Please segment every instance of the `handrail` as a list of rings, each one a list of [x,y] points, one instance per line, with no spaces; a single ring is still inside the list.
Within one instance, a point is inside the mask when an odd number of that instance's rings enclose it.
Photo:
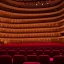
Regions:
[[[58,27],[62,26],[64,21],[60,20],[62,21],[54,22],[52,22],[48,23],[50,22],[46,23],[39,23],[27,24],[12,24],[4,23],[0,23],[0,27],[7,28],[18,28],[16,29],[23,28],[21,29],[26,28],[39,28],[40,27],[41,28],[52,27],[50,28],[54,27]]]
[[[59,32],[63,31],[64,27],[62,26],[60,27],[53,28],[55,27],[51,28],[34,28],[22,29],[16,29],[4,28],[0,28],[0,32],[7,33],[44,33],[48,32],[46,33],[51,32]]]
[[[48,22],[49,21],[50,22],[57,21],[63,18],[64,18],[64,14],[61,15],[56,17],[47,18],[43,18],[31,19],[13,19],[0,17],[0,22],[4,22],[4,21],[12,23],[12,22],[15,23],[29,23],[42,22]],[[4,13],[1,13],[1,16],[5,16]],[[12,15],[9,16],[12,17]],[[5,14],[6,14],[6,13],[5,12]]]
[[[54,22],[50,23],[41,23],[29,24],[10,24],[4,23],[0,23],[0,27],[9,28],[19,28],[17,29],[22,28],[36,28],[39,27],[37,28],[41,27],[39,28],[51,27],[56,27],[61,26],[61,23],[63,22],[59,22],[55,23],[57,22]]]
[[[9,33],[0,33],[0,38],[4,38],[2,37],[9,38],[31,38],[35,37],[33,38],[45,37],[60,37],[61,36],[60,32],[56,32],[54,33],[31,33],[21,34],[17,34],[11,33],[13,34]]]

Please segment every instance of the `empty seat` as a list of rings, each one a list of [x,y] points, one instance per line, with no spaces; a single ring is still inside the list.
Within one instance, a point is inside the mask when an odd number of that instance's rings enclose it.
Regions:
[[[24,50],[19,50],[19,54],[22,55],[26,55],[26,51]]]
[[[62,52],[63,56],[64,54],[64,49]]]
[[[39,60],[40,64],[50,64],[50,57],[47,55],[39,55]]]
[[[0,50],[0,55],[6,55],[7,54],[6,50]]]
[[[54,56],[53,60],[53,64],[64,64],[64,56]]]
[[[52,54],[51,57],[58,55],[60,55],[60,50],[52,50]]]
[[[36,54],[39,55],[43,54],[43,50],[36,50]]]
[[[41,64],[38,62],[25,62],[22,64]]]
[[[48,55],[51,56],[51,51],[49,50],[44,50],[44,55]]]
[[[29,62],[38,62],[38,58],[37,55],[27,55],[27,57],[26,61]]]
[[[13,64],[23,64],[24,61],[25,63],[25,56],[23,55],[14,55],[13,60]]]
[[[34,53],[33,50],[27,50],[27,55],[32,55]]]
[[[7,55],[1,55],[0,58],[0,64],[12,64],[12,60],[11,56]]]
[[[8,55],[12,56],[13,57],[15,53],[15,50],[8,50]]]

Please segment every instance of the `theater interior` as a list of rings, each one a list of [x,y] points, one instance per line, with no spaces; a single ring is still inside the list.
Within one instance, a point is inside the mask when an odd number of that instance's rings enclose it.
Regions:
[[[0,0],[0,64],[64,64],[64,0]]]

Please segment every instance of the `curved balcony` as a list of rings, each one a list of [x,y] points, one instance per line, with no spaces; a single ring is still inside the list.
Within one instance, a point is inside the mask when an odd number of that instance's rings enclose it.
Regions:
[[[40,28],[53,27],[57,27],[62,26],[61,23],[62,22],[52,22],[50,23],[40,23],[28,24],[10,24],[4,23],[0,23],[0,27],[7,28],[15,28],[19,29],[28,28]]]
[[[36,8],[40,7],[38,8],[45,7],[49,7],[58,5],[61,1],[62,3],[62,0],[55,0],[51,2],[49,1],[43,2],[45,1],[41,2],[18,2],[10,0],[3,0],[5,1],[2,0],[0,1],[9,5],[17,7],[19,7],[23,8],[21,7],[26,8]],[[28,5],[28,3],[29,3],[29,4]]]
[[[50,17],[47,21],[47,19],[13,19],[0,17],[0,22],[2,23],[15,24],[24,24],[37,23],[45,23],[50,22],[48,23],[53,22],[64,22],[64,19],[61,18],[64,18],[64,15],[62,15],[57,17],[54,19],[53,17],[51,21]]]
[[[3,17],[10,18],[23,19],[27,19],[40,18],[45,18],[50,17],[48,18],[52,17],[51,18],[53,17],[62,15],[64,12],[64,8],[59,11],[51,13],[47,13],[35,14],[22,14],[9,12],[4,11],[0,10],[0,16]]]
[[[64,6],[63,7],[64,3],[63,1],[62,3],[56,6],[52,7],[48,8],[50,7],[46,8],[36,8],[32,9],[31,7],[31,9],[25,8],[20,8],[11,6],[1,3],[0,4],[1,9],[13,12],[24,13],[40,13],[51,12],[55,12],[63,8]]]
[[[0,17],[0,22],[4,22],[13,23],[37,23],[40,22],[38,23],[47,22],[52,22],[61,21],[59,20],[63,21],[64,21],[64,20],[63,17],[64,19],[64,14],[61,15],[56,17],[49,18],[45,18],[33,19],[16,19],[4,18]],[[2,17],[3,15],[6,16],[4,14],[1,14]],[[10,16],[11,18],[11,15]],[[62,19],[63,19],[63,20],[62,20]]]
[[[19,43],[17,44],[22,43],[32,43],[30,42],[34,43],[38,42],[36,43],[41,42],[43,42],[41,43],[46,42],[60,42],[61,40],[60,41],[61,37],[48,37],[46,38],[0,38],[0,41],[4,41],[2,42],[7,41],[9,45],[9,43],[15,44],[13,43]]]
[[[10,29],[10,28],[0,28],[0,32],[3,32],[3,33],[49,33],[49,32],[51,33],[51,32],[59,32],[62,31],[64,29],[63,27],[56,27],[56,28],[32,28],[33,29],[29,28],[29,29]],[[62,29],[61,29],[62,28]],[[61,29],[61,30],[60,29]]]
[[[64,30],[64,8],[63,4],[64,6],[64,1],[60,0],[57,0],[53,2],[52,0],[52,2],[48,4],[42,5],[41,2],[37,2],[38,6],[34,6],[35,3],[34,2],[30,4],[30,3],[27,5],[28,1],[25,5],[25,2],[20,2],[22,3],[10,0],[1,0],[0,3],[0,10],[1,8],[0,13],[0,41],[15,42],[23,42],[21,43],[26,42],[62,42],[63,40],[62,41],[62,36],[61,34]],[[21,7],[23,8],[20,8],[20,6],[21,4],[22,5]],[[25,6],[26,4],[27,6]]]

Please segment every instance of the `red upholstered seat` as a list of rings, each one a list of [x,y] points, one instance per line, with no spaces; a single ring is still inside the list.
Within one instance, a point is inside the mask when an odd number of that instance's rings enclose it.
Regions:
[[[54,56],[53,60],[53,64],[64,64],[64,56]]]
[[[60,55],[60,50],[52,50],[52,57],[58,55]]]
[[[12,64],[12,60],[11,56],[7,55],[1,55],[0,58],[0,64]]]
[[[24,50],[19,50],[19,54],[22,55],[26,55],[26,51]]]
[[[29,62],[38,62],[38,56],[36,55],[27,55],[27,57],[26,61]]]
[[[25,62],[22,64],[41,64],[38,62]]]
[[[22,63],[26,61],[24,60],[26,60],[24,55],[14,55],[13,60],[13,64],[24,64]]]
[[[5,50],[0,50],[0,55],[6,55],[7,53],[7,51]]]
[[[12,58],[15,54],[15,50],[8,50],[8,55],[12,56]]]
[[[39,60],[40,64],[50,64],[50,57],[47,55],[39,55]]]
[[[36,54],[39,55],[43,54],[43,50],[36,50]]]

